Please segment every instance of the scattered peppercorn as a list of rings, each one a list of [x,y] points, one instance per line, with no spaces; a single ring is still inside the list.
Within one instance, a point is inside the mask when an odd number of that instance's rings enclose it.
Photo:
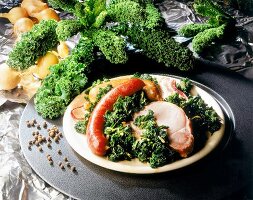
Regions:
[[[47,127],[47,122],[45,120],[43,123],[43,128],[46,129]]]
[[[43,151],[42,146],[39,146],[38,148],[41,153]]]
[[[41,128],[39,124],[37,125],[37,129],[39,129],[40,131]]]
[[[70,162],[66,162],[67,167],[71,168],[69,167],[71,167]]]
[[[60,149],[57,151],[60,156],[62,153]]]
[[[60,166],[61,169],[65,169],[64,165],[62,163]]]
[[[68,160],[68,158],[66,157],[64,157],[64,161],[67,162]]]
[[[76,171],[76,167],[75,166],[71,166],[71,171],[74,172]]]

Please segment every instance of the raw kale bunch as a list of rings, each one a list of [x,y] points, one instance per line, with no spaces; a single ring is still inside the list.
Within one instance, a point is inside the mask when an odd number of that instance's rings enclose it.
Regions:
[[[197,14],[198,14],[209,19],[204,23],[193,23],[185,25],[178,30],[179,34],[186,37],[193,37],[192,43],[193,49],[196,53],[200,53],[208,47],[212,46],[214,42],[222,40],[229,30],[233,31],[235,24],[235,19],[225,12],[217,3],[210,0],[195,0],[193,6]]]
[[[72,55],[61,62],[55,65],[50,68],[51,73],[42,81],[42,85],[38,90],[34,99],[36,111],[44,118],[48,118],[52,119],[56,118],[60,116],[64,113],[66,107],[76,95],[80,94],[86,84],[88,80],[86,74],[88,70],[88,66],[93,60],[93,44],[89,39],[85,38],[81,38],[78,44],[72,51]]]
[[[57,22],[53,20],[47,20],[33,26],[33,28],[28,32],[23,34],[20,40],[16,44],[13,49],[8,56],[9,56],[7,63],[8,65],[16,70],[23,70],[29,68],[30,66],[35,64],[39,57],[44,55],[50,50],[58,43],[56,31],[55,30],[57,26]]]
[[[164,30],[164,23],[158,10],[150,0],[114,0],[107,4],[105,0],[87,0],[83,2],[76,0],[48,0],[49,4],[54,8],[63,10],[73,14],[74,19],[62,20],[58,22],[52,20],[39,22],[30,32],[24,34],[14,47],[9,56],[8,65],[18,70],[24,70],[35,64],[39,57],[45,55],[47,51],[52,50],[61,40],[66,40],[79,32],[81,36],[80,41],[67,58],[56,65],[51,67],[51,74],[42,81],[42,85],[37,92],[35,99],[35,108],[44,118],[56,118],[61,116],[69,102],[84,88],[86,83],[90,65],[97,57],[97,55],[101,55],[110,62],[115,64],[126,63],[128,59],[128,54],[126,50],[127,43],[133,44],[136,48],[141,49],[143,54],[152,59],[169,67],[175,67],[184,71],[192,69],[194,59],[191,51],[175,41],[170,34]]]

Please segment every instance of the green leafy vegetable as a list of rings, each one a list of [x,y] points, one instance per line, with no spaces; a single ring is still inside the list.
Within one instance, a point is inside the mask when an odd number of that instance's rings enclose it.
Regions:
[[[132,134],[132,130],[130,126],[126,126],[123,124],[131,120],[134,113],[142,109],[148,103],[148,99],[145,96],[144,92],[140,91],[142,92],[138,92],[131,96],[119,97],[113,106],[113,111],[107,111],[104,117],[105,119],[105,133],[108,139],[110,148],[108,154],[108,158],[113,161],[125,160],[126,159],[128,160],[134,157],[132,150],[132,145],[135,140],[134,136]]]
[[[90,113],[87,113],[84,115],[84,119],[82,120],[77,122],[74,127],[77,132],[82,134],[86,134],[86,130],[88,122],[90,115]]]
[[[218,40],[223,38],[224,37],[224,33],[226,26],[225,24],[219,27],[215,28],[211,28],[199,33],[193,38],[192,43],[193,48],[196,53],[200,53],[206,48],[211,46],[213,42],[217,41]]]
[[[87,82],[87,78],[85,74],[88,70],[88,64],[93,61],[93,46],[91,41],[86,38],[81,38],[79,44],[72,50],[72,56],[68,57],[63,61],[58,64],[51,67],[50,69],[51,73],[43,81],[41,86],[38,90],[34,100],[35,104],[35,108],[39,114],[40,113],[43,118],[48,118],[52,119],[61,116],[65,110],[67,106],[75,96],[79,94],[85,86]],[[46,104],[50,104],[47,107]]]
[[[133,158],[134,158],[134,154],[132,150],[132,144],[134,143],[135,139],[135,138],[132,133],[132,129],[128,124],[127,126],[119,125],[120,126],[114,128],[112,127],[106,127],[104,132],[107,138],[108,138],[108,142],[110,147],[108,154],[108,156],[109,160],[113,161],[130,160]]]
[[[186,78],[182,78],[184,79],[181,79],[179,84],[177,84],[177,88],[183,92],[188,96],[189,96],[190,92],[193,87],[192,83],[191,83],[190,79]]]
[[[166,129],[168,127],[161,126],[157,126],[154,116],[154,115],[153,111],[149,110],[147,115],[144,115],[137,117],[134,123],[138,126],[143,129],[143,131],[140,139],[136,141],[133,145],[133,149],[135,152],[137,158],[142,162],[148,162],[152,168],[156,168],[164,165],[170,162],[171,162],[172,158],[173,157],[175,152],[169,148],[169,141]]]
[[[211,46],[216,42],[222,40],[226,34],[228,32],[232,33],[234,31],[236,20],[229,15],[225,11],[217,3],[210,0],[195,0],[193,6],[197,14],[198,14],[209,19],[206,22],[201,24],[194,23],[185,25],[180,28],[178,32],[181,35],[187,37],[194,37],[192,42],[193,46],[193,50],[197,53],[201,53],[207,48]]]
[[[10,53],[9,52],[9,57],[7,61],[7,64],[11,67],[17,70],[24,70],[35,64],[35,63],[39,57],[45,55],[47,51],[51,50],[58,42],[56,32],[57,22],[53,20],[48,20],[44,21],[44,20],[38,24],[33,26],[33,28],[29,32],[22,34],[21,40],[17,42]]]
[[[59,8],[65,11],[73,13],[75,10],[75,5],[80,1],[76,0],[48,0],[48,3],[55,9],[59,9]]]
[[[190,96],[189,95],[188,100],[186,100],[182,98],[176,93],[171,95],[165,100],[167,101],[177,105],[183,109],[190,120],[191,120],[193,124],[198,124],[197,126],[195,125],[202,133],[208,131],[212,133],[220,129],[221,125],[220,119],[218,115],[213,108],[208,106],[203,100],[200,96]]]
[[[100,47],[99,48],[105,56],[107,60],[108,60],[112,63],[118,64],[121,63],[126,63],[126,62],[128,58],[125,50],[126,44],[126,43],[122,37],[117,36],[114,32],[107,30],[99,30],[93,34],[93,40],[96,46]]]
[[[127,34],[129,37],[131,42],[136,45],[136,47],[143,50],[143,54],[150,58],[155,60],[159,63],[163,63],[168,67],[176,67],[183,71],[189,70],[193,68],[194,59],[192,54],[190,50],[184,47],[173,39],[167,31],[152,29],[140,29],[137,27],[132,27],[128,30]]]
[[[57,24],[56,33],[59,41],[64,41],[73,36],[77,34],[82,28],[82,24],[77,20],[62,20]]]
[[[183,26],[179,29],[178,33],[182,36],[187,37],[192,37],[205,30],[213,27],[213,26],[209,24],[195,23],[190,23],[192,24],[187,24]]]
[[[105,117],[105,127],[116,127],[122,124],[122,122],[126,122],[130,120],[131,120],[133,114],[138,111],[140,110],[149,102],[143,91],[139,92],[138,92],[131,96],[121,97],[119,97],[117,101],[114,103],[112,111],[107,111],[104,117]]]

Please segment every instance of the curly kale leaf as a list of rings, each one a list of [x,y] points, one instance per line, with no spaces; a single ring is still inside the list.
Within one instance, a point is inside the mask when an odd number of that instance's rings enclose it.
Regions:
[[[61,9],[65,11],[73,13],[75,11],[75,7],[74,9],[75,5],[80,1],[76,0],[48,0],[49,5],[50,5],[55,9]]]
[[[106,30],[99,30],[93,33],[93,40],[96,46],[98,46],[101,51],[104,55],[106,59],[110,61],[112,63],[117,64],[122,63],[126,63],[126,62],[128,58],[125,50],[126,46],[126,43],[122,37],[117,36],[114,32]]]
[[[158,29],[141,29],[137,27],[131,27],[127,32],[127,36],[129,36],[130,42],[136,45],[136,47],[143,50],[143,54],[152,59],[153,59],[159,63],[163,63],[166,67],[175,67],[181,70],[186,71],[192,69],[194,62],[194,58],[192,52],[188,49],[184,47],[173,39],[168,32]]]
[[[183,109],[188,117],[192,122],[193,126],[197,129],[199,129],[195,131],[199,132],[204,133],[202,132],[208,131],[212,133],[220,129],[221,125],[220,118],[213,108],[208,106],[203,100],[200,96],[189,96],[188,100],[186,100],[182,98],[176,93],[175,93],[166,98],[166,101],[170,102],[177,105]]]
[[[51,73],[44,79],[41,86],[38,90],[34,100],[35,104],[35,108],[39,114],[40,113],[43,118],[48,118],[52,119],[61,116],[65,110],[67,106],[76,95],[80,94],[87,82],[87,78],[85,74],[88,70],[88,66],[93,59],[93,46],[91,41],[86,38],[81,38],[79,43],[73,50],[71,56],[70,56],[58,64],[51,67],[50,68]],[[49,106],[45,106],[48,102]],[[55,103],[52,101],[55,100]]]
[[[196,53],[200,53],[204,51],[203,50],[211,46],[213,42],[217,41],[218,40],[223,38],[224,36],[226,25],[224,24],[219,27],[215,28],[211,28],[199,33],[193,38],[192,43],[193,49]]]
[[[77,34],[82,28],[82,24],[77,20],[60,20],[62,21],[58,22],[56,30],[56,33],[59,41],[64,41],[73,36]]]
[[[181,36],[188,37],[192,37],[205,30],[213,27],[212,25],[204,23],[205,24],[197,23],[199,24],[195,23],[190,23],[192,24],[187,24],[181,27],[178,32]]]
[[[136,23],[140,23],[144,25],[145,23],[145,9],[139,4],[133,1],[129,0],[124,0],[126,1],[120,1],[114,4],[110,4],[109,8],[107,8],[108,16],[112,21],[117,22],[124,22],[129,23],[127,22]]]
[[[9,57],[7,61],[7,64],[11,67],[17,70],[24,70],[35,64],[39,57],[45,55],[48,50],[50,50],[57,45],[58,41],[56,32],[57,22],[53,20],[48,20],[44,21],[44,20],[38,24],[34,25],[32,29],[28,32],[23,34],[20,40],[15,45],[12,50],[9,54]]]
[[[153,4],[149,3],[146,6],[145,10],[146,14],[146,18],[145,27],[150,28],[158,27],[161,23],[162,19],[161,21],[161,15],[159,11]]]

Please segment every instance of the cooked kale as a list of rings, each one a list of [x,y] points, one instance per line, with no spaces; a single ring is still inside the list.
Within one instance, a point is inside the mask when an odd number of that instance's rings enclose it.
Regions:
[[[144,74],[136,73],[132,76],[138,78],[145,80],[149,80],[155,83],[155,84],[159,84],[158,83],[157,79],[152,76],[149,74]]]
[[[155,120],[153,111],[149,110],[147,114],[137,117],[135,121],[134,120],[135,125],[139,126],[142,130],[143,131],[140,139],[135,141],[133,145],[133,149],[137,158],[142,162],[148,162],[152,168],[156,168],[164,165],[172,161],[175,153],[169,146],[169,141],[166,129],[167,127],[162,126],[158,126]]]
[[[135,157],[132,149],[132,144],[134,143],[135,139],[135,138],[132,133],[132,129],[129,125],[125,126],[124,125],[120,125],[114,128],[112,127],[106,127],[104,131],[105,134],[108,139],[108,143],[110,148],[107,154],[109,159],[109,160],[113,161],[130,160]]]
[[[107,86],[103,88],[99,88],[98,95],[97,93],[96,99],[94,103],[90,102],[91,105],[90,106],[88,110],[90,112],[92,112],[96,105],[101,99],[105,94],[106,94],[113,88],[112,85],[108,84],[110,85],[107,85]]]
[[[104,117],[105,119],[105,127],[104,132],[108,139],[110,148],[108,152],[108,158],[113,161],[125,160],[126,159],[128,160],[134,157],[132,149],[132,146],[136,138],[133,136],[131,127],[124,124],[132,119],[134,113],[142,109],[148,103],[148,99],[145,96],[144,92],[140,91],[142,92],[138,92],[131,96],[119,97],[113,106],[113,111],[107,111]]]
[[[121,122],[127,122],[131,120],[134,113],[140,110],[146,105],[147,105],[149,101],[148,99],[143,91],[140,91],[131,96],[122,97],[120,96],[114,104],[113,106],[113,110],[111,111],[107,111],[104,117],[105,119],[105,127],[110,127],[114,128],[117,127],[123,123]]]
[[[74,127],[76,131],[77,132],[82,134],[86,134],[86,130],[87,126],[91,113],[88,113],[88,112],[84,114],[84,119],[79,121],[77,123],[76,122]]]
[[[183,92],[188,96],[189,95],[191,90],[193,86],[190,80],[191,79],[186,78],[182,78],[184,79],[181,79],[179,84],[177,84],[177,88]]]

